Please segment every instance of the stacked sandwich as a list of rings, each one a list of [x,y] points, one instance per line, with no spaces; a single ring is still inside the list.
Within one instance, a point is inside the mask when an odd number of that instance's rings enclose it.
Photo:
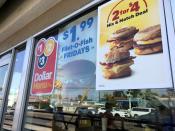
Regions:
[[[132,27],[128,27],[122,28],[113,33],[109,39],[106,41],[111,45],[109,46],[114,47],[118,46],[116,47],[121,47],[126,50],[128,50],[133,48],[133,44],[136,42],[134,41],[133,40],[134,35],[138,32],[138,29],[134,28],[136,27],[130,26]]]
[[[104,57],[104,61],[100,63],[102,65],[103,75],[106,79],[111,79],[123,77],[130,76],[132,71],[131,70],[130,66],[135,63],[134,62],[133,59],[135,57],[130,56],[129,48],[130,49],[132,49],[135,42],[133,40],[134,35],[139,31],[134,27],[133,26],[129,27],[122,28],[113,33],[109,39],[107,41],[110,47],[110,50],[106,53]]]
[[[144,29],[140,31],[134,36],[134,40],[136,43],[134,45],[135,54],[140,55],[144,55],[160,52],[162,52],[163,49],[162,48],[161,31],[160,25],[154,25],[156,26],[152,26]]]
[[[110,50],[106,53],[104,57],[104,61],[99,63],[102,65],[103,76],[108,79],[112,79],[131,75],[131,70],[130,66],[134,63],[133,58],[136,58],[131,56],[129,50],[133,48],[134,47],[135,54],[140,55],[144,55],[151,54],[159,52],[162,52],[162,48],[161,31],[160,25],[155,25],[144,29],[140,31],[134,27],[133,26],[129,27],[122,28],[113,33],[109,39],[107,41],[110,47]]]

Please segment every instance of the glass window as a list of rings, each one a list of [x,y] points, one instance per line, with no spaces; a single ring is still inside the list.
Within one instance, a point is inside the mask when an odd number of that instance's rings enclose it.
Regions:
[[[15,108],[16,103],[18,96],[20,83],[22,70],[24,59],[25,53],[25,49],[19,49],[21,50],[16,50],[15,57],[14,65],[12,75],[9,91],[7,107],[7,111],[6,109],[4,118],[3,127],[2,131],[3,130],[11,130],[13,121],[13,119]]]
[[[5,86],[4,88],[5,85],[7,74],[9,64],[11,55],[11,53],[7,53],[9,54],[6,54],[2,56],[0,56],[0,110],[4,108],[2,108],[2,103],[4,99],[3,96],[4,96],[3,92],[4,94]]]
[[[2,107],[3,93],[4,82],[6,74],[7,73],[8,65],[2,65],[4,66],[0,66],[0,110]]]
[[[125,90],[103,91],[97,91],[95,87],[96,71],[96,33],[97,25],[96,20],[97,12],[92,12],[62,27],[58,35],[58,50],[57,57],[55,82],[53,92],[46,94],[39,92],[35,94],[30,93],[27,106],[27,111],[25,117],[24,130],[52,130],[54,131],[66,129],[70,131],[75,130],[93,130],[100,131],[105,124],[109,130],[143,130],[172,129],[173,117],[175,116],[174,112],[175,104],[175,94],[174,90],[160,89]],[[38,86],[40,92],[45,88]],[[162,125],[166,123],[171,125]],[[42,37],[46,39],[49,37]]]
[[[39,85],[42,80],[47,80],[54,76],[53,75],[52,73],[48,73],[48,70],[53,66],[53,62],[51,60],[50,62],[49,56],[52,55],[52,45],[53,40],[58,38],[58,31],[56,30],[54,30],[47,34],[41,37],[40,36],[36,38],[36,43],[40,43],[41,44],[36,44],[35,51],[35,55],[36,57],[34,61],[36,61],[36,63],[34,62],[33,66],[34,70],[38,73],[35,73],[35,77],[32,77],[33,81],[34,81],[38,84],[33,85],[35,86],[35,88],[31,88],[29,98],[27,105],[27,111],[25,121],[24,129],[21,130],[25,130],[27,131],[32,130],[42,130],[40,131],[46,130],[51,131],[52,129],[53,111],[52,106],[50,103],[50,98],[54,96],[54,94],[48,93],[46,92],[53,92],[52,90],[44,88],[45,86],[49,86],[50,85],[49,81],[43,85],[39,86]],[[35,69],[36,68],[36,64],[40,65],[38,66],[37,66],[40,70],[47,68],[47,69],[42,71],[42,73]],[[47,44],[45,47],[45,42],[48,40]],[[50,40],[49,38],[53,37]],[[49,63],[48,64],[48,65],[45,64]]]

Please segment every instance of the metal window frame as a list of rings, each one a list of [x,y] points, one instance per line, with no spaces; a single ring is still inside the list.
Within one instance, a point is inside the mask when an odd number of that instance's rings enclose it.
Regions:
[[[0,55],[0,56],[8,53],[9,52],[13,51],[12,50],[24,45],[26,43],[27,39],[25,40],[24,40],[18,43],[14,46],[13,46],[5,51],[1,52]]]
[[[167,25],[168,33],[169,43],[170,49],[171,63],[173,75],[173,79],[174,85],[175,86],[175,1],[173,0],[169,0],[169,3],[168,1],[166,5],[165,3],[165,8],[170,10],[166,10],[166,11],[165,14],[166,12]],[[175,89],[175,88],[174,86],[174,91]]]
[[[167,35],[169,50],[170,59],[170,63],[172,74],[173,89],[175,89],[175,24],[174,26],[175,18],[175,12],[172,11],[173,8],[175,8],[175,1],[173,5],[172,2],[173,1],[175,0],[164,0],[164,6],[165,10],[164,11],[165,15],[165,19],[167,31]],[[173,16],[174,14],[174,18],[173,20]]]
[[[10,56],[6,56],[8,57],[2,60],[0,57],[0,66],[2,66],[8,64],[9,64],[10,58],[11,60],[11,54]],[[9,51],[8,53],[3,55],[3,57],[11,53]]]
[[[32,60],[32,57],[31,57],[33,54],[34,45],[33,38],[28,38],[30,39],[27,39],[25,52],[24,63],[23,62],[22,76],[19,88],[18,98],[15,109],[14,117],[13,122],[12,131],[20,131],[21,129],[22,122],[23,118],[23,116],[25,109],[26,102],[27,97],[26,97],[27,95],[29,79]]]
[[[69,15],[58,21],[50,26],[39,32],[34,35],[33,34],[33,39],[34,39],[39,36],[47,33],[48,31],[53,29],[64,23],[69,21],[77,16],[78,16],[84,12],[98,5],[99,4],[103,3],[106,0],[96,0],[90,3],[78,10]],[[164,0],[162,0],[164,4],[164,8],[163,8],[165,11],[164,18],[166,18],[167,19],[172,12],[170,12],[170,8],[171,9],[169,5],[170,3],[170,1]],[[174,28],[174,25],[170,22],[167,24],[171,24],[170,26],[166,25],[164,26],[167,26],[168,29],[172,27],[173,26]],[[175,35],[175,34],[170,33],[170,30],[167,30],[168,35]],[[171,50],[171,46],[173,45],[169,45],[169,53]],[[172,39],[170,39],[168,38],[168,45]],[[175,77],[174,77],[173,77],[173,86],[174,88],[174,83],[175,79],[174,79]],[[24,124],[19,126],[19,127],[23,127],[25,123],[22,123]],[[170,61],[172,65],[172,56],[170,59],[171,61]],[[173,76],[175,75],[175,72],[171,72],[173,73]],[[24,116],[25,117],[23,114],[23,119],[20,121],[24,120]],[[21,129],[19,128],[15,128],[19,130]],[[166,14],[169,13],[168,15]],[[175,52],[174,53],[175,55]],[[175,65],[175,62],[174,63]]]
[[[3,97],[2,103],[2,107],[4,107],[5,101],[4,97],[5,98],[6,91],[8,84],[9,75],[10,71],[9,71],[11,64],[11,58],[12,56],[7,57],[9,58],[2,60],[4,61],[0,61],[0,67],[7,65],[8,65],[7,71],[6,75],[4,79],[4,86],[2,92],[2,99]],[[5,109],[1,108],[0,109],[0,129],[1,127],[2,123],[1,125],[3,118],[3,110]]]
[[[7,109],[8,95],[10,82],[8,81],[11,81],[11,76],[13,68],[14,59],[15,55],[15,49],[12,49],[12,55],[10,60],[9,63],[6,64],[9,64],[7,72],[7,74],[4,86],[3,92],[3,96],[2,107],[3,107],[0,111],[0,129],[2,129],[4,118],[4,113],[6,110]]]
[[[30,88],[29,83],[30,76],[31,74],[32,58],[34,47],[35,41],[34,43],[35,38],[48,32],[48,31],[53,29],[64,23],[69,21],[77,16],[90,9],[97,6],[102,3],[106,1],[104,0],[95,0],[90,3],[86,5],[78,10],[67,16],[53,24],[41,31],[35,34],[26,40],[7,50],[1,53],[0,54],[1,55],[10,51],[13,51],[9,66],[8,71],[7,79],[9,80],[11,75],[11,71],[12,71],[15,52],[15,48],[25,43],[26,45],[26,53],[23,67],[22,76],[23,76],[20,84],[18,98],[16,106],[15,111],[13,122],[12,130],[15,131],[20,131],[22,130],[24,125],[23,121],[25,116],[26,102],[28,99],[29,95],[27,95],[27,91],[28,92]],[[171,4],[171,2],[175,0],[163,0],[164,2],[165,18],[168,19],[167,24],[168,41],[170,49],[169,47],[169,49],[171,57],[170,60],[171,60],[173,76],[173,82],[175,82],[175,61],[173,61],[175,58],[175,46],[173,38],[175,38],[175,31],[172,29],[175,29],[174,23],[172,22],[173,20],[172,14],[173,15],[175,16],[175,13],[171,10],[172,8],[175,9],[175,5],[173,8]],[[8,82],[7,82],[5,84],[8,88]],[[3,114],[3,112],[0,112],[0,117],[1,119],[1,114]],[[8,95],[7,93],[5,97],[9,96]],[[6,102],[7,103],[7,99],[5,103],[4,101],[4,106]],[[174,20],[175,22],[175,18],[174,16]],[[7,90],[4,92],[8,92]],[[1,121],[0,119],[0,123],[2,123]]]
[[[0,56],[6,54],[10,53],[11,51],[11,56],[4,60],[6,61],[1,63],[7,65],[9,65],[7,71],[7,75],[5,79],[5,82],[3,92],[3,98],[2,105],[3,109],[0,110],[0,129],[4,128],[3,127],[3,125],[5,113],[7,110],[8,99],[10,88],[10,86],[12,78],[15,61],[16,55],[16,50],[20,49],[23,46],[27,43],[26,40],[21,42],[20,43],[15,46],[14,46],[6,51],[2,52],[0,55]],[[16,124],[15,123],[13,118],[13,123],[12,125]],[[15,109],[16,111],[16,108]]]

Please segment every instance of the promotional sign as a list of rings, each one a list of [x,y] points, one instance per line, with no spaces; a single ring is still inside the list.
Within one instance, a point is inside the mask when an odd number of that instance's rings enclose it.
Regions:
[[[58,41],[60,45],[59,56],[57,66],[57,72],[56,79],[58,79],[62,81],[64,87],[68,87],[72,88],[77,87],[91,86],[96,83],[95,82],[95,73],[96,53],[96,42],[97,22],[97,11],[90,13],[74,21],[62,28],[58,36]]]
[[[34,95],[47,94],[51,94],[54,87],[55,69],[56,63],[57,47],[57,43],[55,39],[56,38],[51,37],[46,40],[45,38],[40,39],[36,46],[35,52],[35,56],[34,67],[32,83],[31,94]]]
[[[99,7],[98,12],[98,29],[97,36],[98,34],[97,51],[97,65],[96,90],[101,90],[132,89],[160,88],[172,88],[172,83],[171,72],[169,58],[168,45],[166,35],[166,27],[164,17],[163,5],[162,0],[113,0]]]

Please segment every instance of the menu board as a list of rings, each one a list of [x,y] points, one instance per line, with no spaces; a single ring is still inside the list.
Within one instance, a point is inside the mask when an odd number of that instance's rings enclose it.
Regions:
[[[60,46],[59,50],[59,54],[56,73],[56,79],[61,81],[63,84],[63,88],[83,88],[85,87],[94,88],[95,82],[95,74],[96,54],[96,46],[97,18],[97,13],[98,12],[94,11],[82,17],[81,17],[61,28],[58,37],[58,41]]]
[[[32,81],[31,94],[34,95],[38,95],[51,94],[53,90],[54,86],[55,72],[56,63],[57,49],[57,43],[55,39],[56,38],[51,37],[47,39],[44,38],[40,39],[36,45],[35,52],[35,57],[33,74]]]
[[[96,83],[96,89],[98,90],[137,89],[160,88],[172,88],[172,82],[168,48],[165,20],[164,19],[163,5],[162,0],[113,0],[103,5],[98,8],[98,24],[97,41],[97,60]]]

